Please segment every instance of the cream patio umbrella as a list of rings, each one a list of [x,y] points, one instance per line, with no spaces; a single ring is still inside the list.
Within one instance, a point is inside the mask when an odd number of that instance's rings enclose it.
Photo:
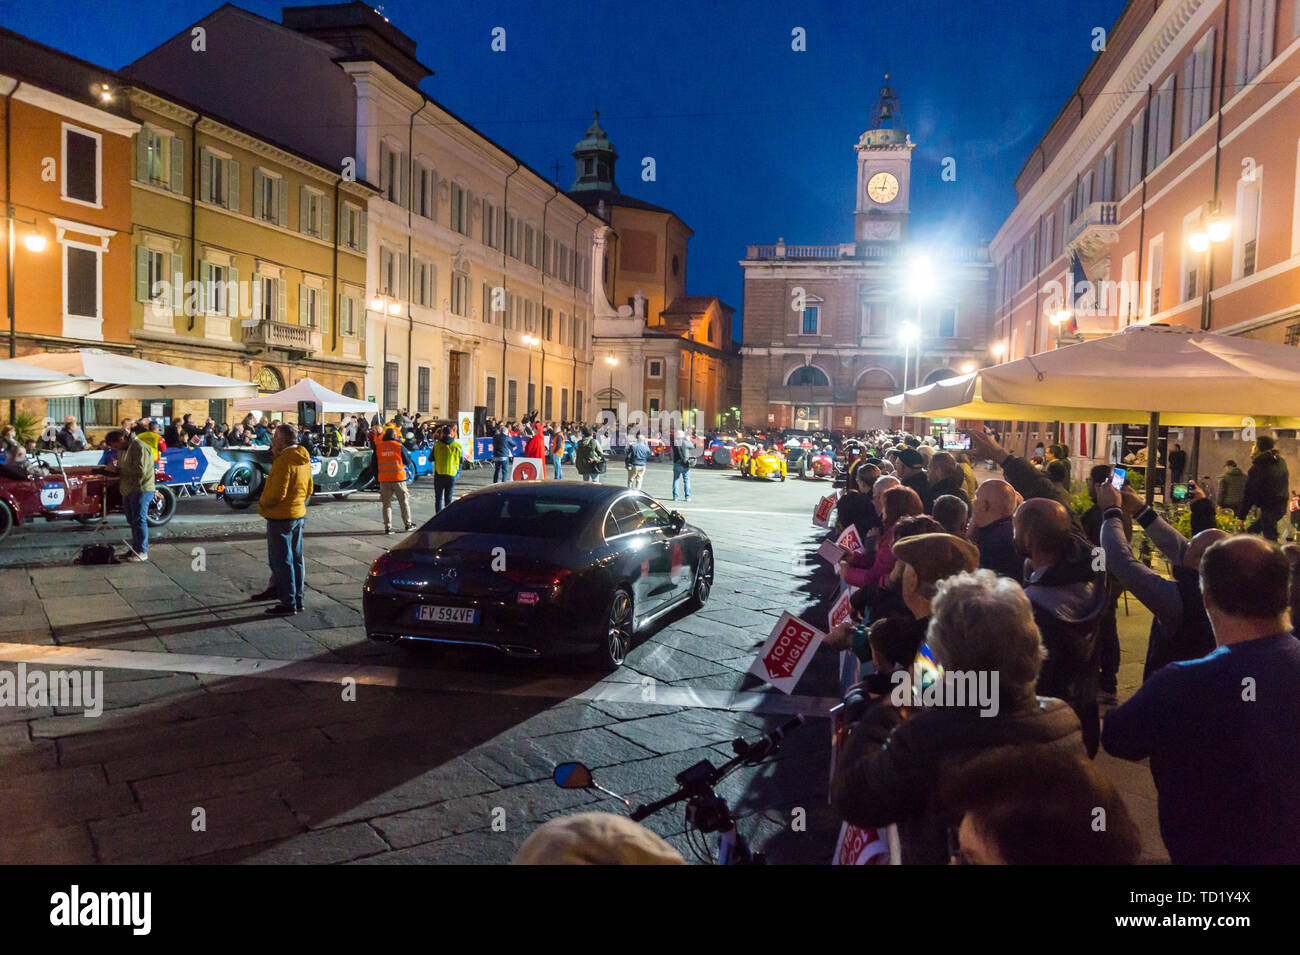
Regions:
[[[76,397],[85,395],[90,383],[88,379],[30,365],[20,361],[0,360],[0,399],[63,397]]]
[[[69,351],[40,353],[21,357],[15,360],[27,365],[87,379],[87,389],[78,396],[109,400],[136,399],[236,399],[255,396],[258,389],[255,383],[201,372],[186,368],[137,358],[96,348],[83,348]]]
[[[1110,336],[999,364],[884,399],[886,415],[976,419],[1045,420],[1118,423],[1148,423],[1148,460],[1155,460],[1155,436],[1159,425],[1237,428],[1300,428],[1300,348],[1201,331],[1181,326],[1133,325]],[[1147,482],[1148,500],[1154,491]]]

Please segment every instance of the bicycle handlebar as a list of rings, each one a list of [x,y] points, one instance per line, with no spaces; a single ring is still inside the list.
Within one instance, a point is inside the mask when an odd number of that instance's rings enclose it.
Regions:
[[[649,804],[642,804],[633,811],[630,818],[639,822],[668,806],[705,792],[711,792],[720,781],[742,766],[757,766],[780,748],[786,736],[805,722],[804,715],[798,714],[781,726],[765,734],[752,744],[740,738],[733,741],[733,748],[737,755],[718,768],[706,763],[709,771],[700,779],[684,783],[674,792]]]

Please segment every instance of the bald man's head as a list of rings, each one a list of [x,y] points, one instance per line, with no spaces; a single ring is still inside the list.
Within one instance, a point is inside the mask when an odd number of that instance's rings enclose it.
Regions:
[[[884,494],[890,489],[901,485],[901,481],[897,478],[891,475],[885,475],[877,478],[872,488],[873,501],[878,513],[883,513],[884,507]]]
[[[972,517],[976,527],[983,527],[1014,514],[1017,506],[1017,494],[1009,483],[1000,479],[991,479],[978,486],[972,508]]]
[[[1204,552],[1200,564],[1200,581],[1206,607],[1214,624],[1216,616],[1239,620],[1272,622],[1287,613],[1289,584],[1291,575],[1290,564],[1280,548],[1258,536],[1239,534],[1211,544]],[[1224,642],[1216,626],[1216,637]]]
[[[1193,536],[1184,555],[1183,565],[1187,570],[1199,571],[1201,560],[1206,550],[1212,545],[1231,536],[1225,531],[1219,528],[1209,528]]]
[[[1068,511],[1060,502],[1045,498],[1032,498],[1025,501],[1015,510],[1013,522],[1016,546],[1033,561],[1036,568],[1050,562],[1066,552],[1072,533],[1072,529]]]

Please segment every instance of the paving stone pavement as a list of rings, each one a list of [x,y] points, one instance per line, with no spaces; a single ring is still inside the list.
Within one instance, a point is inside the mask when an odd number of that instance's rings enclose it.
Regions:
[[[105,538],[119,541],[124,523],[90,531],[69,522],[19,529],[0,545],[0,643],[147,654],[103,668],[103,715],[58,707],[0,707],[0,863],[506,863],[537,824],[566,812],[596,808],[620,812],[620,803],[586,792],[560,791],[549,779],[557,761],[580,759],[596,769],[597,780],[636,803],[670,792],[675,774],[703,757],[719,763],[730,756],[730,740],[754,736],[788,717],[735,704],[682,705],[674,691],[775,693],[745,671],[783,610],[825,625],[824,586],[805,559],[819,532],[809,522],[812,506],[827,484],[799,481],[755,483],[731,473],[698,470],[692,500],[675,505],[712,537],[717,557],[714,593],[704,611],[673,615],[631,652],[627,665],[597,684],[597,676],[570,668],[447,651],[403,650],[364,639],[359,586],[371,561],[398,539],[383,535],[376,494],[361,494],[308,509],[306,613],[269,621],[248,597],[267,583],[263,524],[253,511],[233,512],[214,500],[182,499],[176,520],[156,534],[146,564],[80,566],[71,562],[84,542]],[[829,727],[812,717],[774,761],[726,779],[720,790],[743,818],[741,827],[774,863],[825,863],[831,857],[839,822],[827,806]],[[1149,838],[1147,856],[1159,860],[1153,790],[1145,767],[1102,758]],[[1125,651],[1122,692],[1139,682],[1146,617],[1120,618]],[[812,699],[835,695],[835,656],[821,650],[797,692]],[[680,810],[667,810],[646,823],[690,858]],[[418,522],[433,514],[432,485],[418,481],[412,500]],[[650,465],[644,487],[669,498],[671,468]],[[383,672],[378,682],[358,681],[353,701],[332,674]],[[323,665],[314,679],[279,678],[277,667]],[[457,490],[483,485],[487,469],[463,474]],[[624,688],[618,699],[600,698],[602,688]],[[207,662],[169,671],[170,660]],[[13,653],[0,658],[0,669],[14,669]]]

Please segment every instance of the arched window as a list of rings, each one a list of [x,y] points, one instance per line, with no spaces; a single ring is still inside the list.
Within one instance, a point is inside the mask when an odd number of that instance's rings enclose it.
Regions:
[[[359,399],[359,389],[355,382],[349,381],[343,385],[341,393],[346,397],[353,399]]]
[[[924,381],[926,385],[935,383],[950,378],[958,377],[958,372],[945,368],[936,370],[927,375]]]
[[[271,366],[263,366],[258,372],[255,380],[258,386],[259,394],[273,394],[283,390],[285,386],[283,379],[279,372]]]
[[[822,387],[830,385],[826,375],[821,369],[811,365],[806,365],[794,370],[787,379],[787,386],[805,386]]]

